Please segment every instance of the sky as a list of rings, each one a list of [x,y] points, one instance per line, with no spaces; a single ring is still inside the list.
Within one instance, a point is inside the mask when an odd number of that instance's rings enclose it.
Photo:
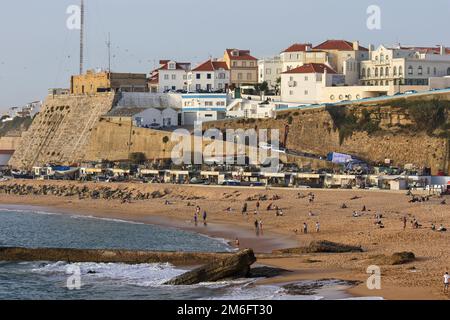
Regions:
[[[160,59],[170,59],[197,64],[211,57],[221,58],[226,48],[250,49],[253,55],[260,58],[275,55],[295,42],[310,42],[316,45],[328,39],[359,40],[362,45],[375,44],[436,45],[443,44],[450,47],[450,0],[419,1],[415,0],[308,0],[131,0],[86,0],[86,36],[85,69],[107,67],[108,63],[107,38],[111,33],[112,71],[149,73]],[[15,0],[2,3],[0,14],[0,112],[12,106],[19,106],[32,101],[45,99],[49,88],[69,88],[70,75],[79,73],[79,31],[67,29],[67,7],[79,4],[79,0]],[[366,24],[369,17],[367,10],[372,4],[380,7],[380,29],[369,29]]]

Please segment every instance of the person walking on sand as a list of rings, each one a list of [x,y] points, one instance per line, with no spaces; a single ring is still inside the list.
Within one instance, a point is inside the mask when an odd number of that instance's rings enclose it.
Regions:
[[[405,230],[407,225],[407,218],[405,215],[402,219],[403,223],[403,230]]]
[[[258,200],[256,203],[256,209],[258,212],[260,207],[260,203]]]
[[[262,237],[263,233],[263,223],[261,219],[259,221],[259,226],[260,234]]]
[[[444,294],[448,294],[449,284],[449,276],[448,272],[445,272],[444,277]]]
[[[320,231],[320,224],[317,220],[316,225],[316,232],[319,233]]]
[[[256,218],[254,224],[255,228],[256,236],[259,237],[259,224],[257,219]]]
[[[247,203],[244,203],[242,210],[242,215],[243,215],[247,213],[247,205],[248,207]]]
[[[306,221],[303,225],[303,233],[306,234],[307,234],[308,230],[308,227]]]
[[[198,216],[197,212],[195,212],[194,217],[194,223],[197,228],[198,225]]]
[[[203,213],[203,222],[204,226],[207,226],[207,213],[205,210]]]

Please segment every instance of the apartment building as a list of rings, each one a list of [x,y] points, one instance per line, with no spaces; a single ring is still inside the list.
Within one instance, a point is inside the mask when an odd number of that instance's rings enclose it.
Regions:
[[[352,42],[344,40],[328,40],[314,47],[313,49],[323,51],[327,53],[327,64],[337,72],[345,75],[345,85],[357,85],[359,81],[360,62],[369,59],[369,50],[366,48],[360,45],[358,41],[354,41]]]
[[[250,54],[250,50],[231,49],[227,49],[224,54],[223,62],[224,60],[230,70],[230,81],[231,85],[235,87],[239,87],[246,84],[258,84],[258,59],[254,57]]]
[[[375,50],[370,50],[370,59],[366,61],[361,61],[361,69],[360,76],[362,85],[377,86],[399,85],[422,86],[428,86],[430,78],[450,76],[450,50],[442,46],[434,48],[432,47],[404,47],[400,46],[394,47],[388,47],[381,45]]]
[[[325,87],[343,85],[345,82],[345,77],[343,74],[339,74],[327,65],[323,64],[309,63],[282,73],[281,78],[281,100],[284,102],[295,102],[307,104],[312,104],[319,103],[322,98],[322,92]]]
[[[276,57],[262,59],[258,61],[258,70],[259,78],[258,82],[261,83],[266,82],[271,90],[275,87],[277,80],[281,75],[282,71],[282,62],[280,56],[274,56]]]
[[[183,125],[193,125],[197,122],[211,121],[223,119],[225,118],[227,109],[227,100],[228,98],[226,94],[222,94],[204,93],[206,94],[197,93],[195,94],[186,94],[182,95],[182,121]]]
[[[308,63],[320,63],[324,64],[327,63],[327,53],[323,51],[313,49],[312,44],[308,43],[295,43],[280,53],[280,58],[282,66],[282,72],[285,72],[301,66]]]
[[[188,75],[188,85],[189,91],[194,92],[205,91],[209,92],[216,91],[221,91],[225,92],[228,88],[230,84],[230,70],[226,62],[222,61],[212,60],[210,59],[194,68]]]
[[[150,92],[157,93],[161,93],[171,91],[183,90],[188,91],[188,74],[191,67],[191,63],[182,62],[178,62],[171,60],[160,60],[159,64],[160,64],[159,68],[155,69],[150,74],[149,81],[148,85],[149,85]]]

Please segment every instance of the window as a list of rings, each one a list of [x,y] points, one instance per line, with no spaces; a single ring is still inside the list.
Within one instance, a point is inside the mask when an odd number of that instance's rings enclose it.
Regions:
[[[176,80],[176,75],[174,73],[172,76],[172,80]]]
[[[186,80],[187,79],[187,75],[183,75],[183,80]]]
[[[237,62],[235,61],[233,61],[232,65],[233,67],[237,67]]]
[[[389,76],[389,67],[386,67],[385,70],[385,76]]]
[[[212,76],[209,72],[207,75],[207,79],[211,79],[212,77]]]
[[[375,77],[378,77],[379,72],[378,74],[378,68],[375,68]]]
[[[332,94],[330,97],[330,100],[334,100],[335,98],[334,94],[333,96]]]
[[[243,79],[242,73],[238,73],[238,80],[242,80],[242,77]]]
[[[266,69],[266,75],[271,75],[271,69]]]
[[[247,63],[246,65],[246,61],[242,61],[242,67],[246,67]]]
[[[399,76],[402,76],[403,74],[403,70],[402,66],[399,66],[398,72]]]
[[[367,77],[371,77],[371,70],[369,67],[367,70]]]
[[[361,73],[361,77],[365,77],[366,76],[365,72],[365,68],[362,68]]]
[[[309,91],[307,90],[305,90],[304,93],[304,95],[308,95]]]
[[[252,80],[252,73],[247,73],[247,80]]]
[[[450,66],[447,70],[447,75],[449,75],[450,77]]]
[[[384,69],[382,68],[380,68],[380,75],[381,77],[384,76]]]
[[[308,76],[305,76],[304,80],[307,81],[308,81]]]
[[[223,84],[222,83],[218,83],[218,87],[219,89],[223,89]]]
[[[164,91],[165,91],[169,90],[169,86],[164,86]]]
[[[289,79],[289,81],[294,81],[294,78],[291,76]]]
[[[410,65],[408,68],[408,75],[413,75],[413,67]]]
[[[383,62],[384,62],[384,54],[381,54],[380,57],[380,61]]]
[[[196,89],[197,91],[201,90],[201,85],[200,84],[196,84]]]
[[[423,75],[423,70],[422,66],[419,66],[418,69],[418,75]]]
[[[250,63],[250,67],[254,67],[254,62],[252,60]]]
[[[167,74],[164,75],[164,80],[169,80],[169,75]]]
[[[396,76],[397,74],[397,68],[395,65],[393,68],[393,75]]]
[[[213,102],[209,101],[205,101],[205,106],[213,106]]]
[[[289,93],[289,95],[293,95],[294,94],[292,90],[290,90]]]
[[[196,79],[201,79],[201,74],[199,73],[196,74]]]
[[[172,86],[171,88],[172,90],[176,90],[176,86]]]

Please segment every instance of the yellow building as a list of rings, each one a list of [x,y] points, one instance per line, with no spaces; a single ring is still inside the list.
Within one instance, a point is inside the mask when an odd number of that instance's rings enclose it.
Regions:
[[[227,49],[224,54],[224,60],[230,70],[230,81],[233,86],[238,87],[245,84],[258,84],[258,59],[250,55],[250,50]]]
[[[71,78],[71,94],[94,94],[100,92],[120,91],[125,92],[148,92],[148,87],[146,74],[122,73],[115,73],[103,71],[99,72],[96,72],[92,70],[88,70],[86,74],[73,76]]]

